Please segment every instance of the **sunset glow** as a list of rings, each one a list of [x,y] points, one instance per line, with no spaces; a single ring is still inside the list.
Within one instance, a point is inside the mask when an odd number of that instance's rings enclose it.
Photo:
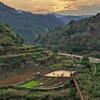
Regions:
[[[90,8],[88,10],[92,9],[92,7],[94,11],[92,12],[95,13],[99,12],[100,0],[2,0],[0,1],[14,8],[23,10],[30,11],[33,13],[39,14],[43,14],[57,12],[65,14],[68,12],[69,14],[69,12],[72,13],[72,11],[77,11],[75,12],[79,11],[78,12],[80,11],[80,13],[82,9]],[[85,12],[87,13],[90,11],[86,12],[88,11]]]

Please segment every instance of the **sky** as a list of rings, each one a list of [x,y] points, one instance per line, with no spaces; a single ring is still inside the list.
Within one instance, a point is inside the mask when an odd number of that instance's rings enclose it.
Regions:
[[[93,15],[100,12],[100,0],[0,0],[1,2],[5,3],[5,4],[10,6],[18,10],[22,10],[29,11],[36,14],[41,14],[54,13],[56,12],[57,13],[65,15]]]

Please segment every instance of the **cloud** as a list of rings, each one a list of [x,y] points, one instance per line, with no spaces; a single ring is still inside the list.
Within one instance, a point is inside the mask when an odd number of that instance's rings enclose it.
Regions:
[[[10,6],[14,8],[23,10],[30,11],[34,13],[43,13],[58,12],[71,12],[72,14],[72,10],[73,11],[81,13],[82,12],[78,12],[83,10],[84,12],[84,9],[81,8],[87,7],[85,8],[91,7],[92,10],[92,8],[97,10],[96,11],[96,12],[100,10],[96,8],[99,8],[96,6],[100,6],[100,0],[0,0],[0,1],[4,2],[4,3],[9,5]]]
[[[42,11],[42,14],[47,14],[45,13],[52,12],[48,9],[38,9],[34,10],[31,12],[41,14]]]
[[[57,13],[67,15],[93,15],[100,12],[100,6],[98,5],[99,6],[95,5],[93,6],[79,6],[81,7],[77,9],[79,10],[65,10],[57,12]]]

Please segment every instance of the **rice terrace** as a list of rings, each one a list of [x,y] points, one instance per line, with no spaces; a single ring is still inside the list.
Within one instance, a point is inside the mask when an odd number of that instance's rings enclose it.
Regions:
[[[38,69],[40,70],[35,70],[31,72],[24,74],[15,76],[0,80],[0,86],[8,86],[12,85],[15,86],[19,86],[29,88],[31,88],[42,87],[40,88],[44,87],[42,88],[50,87],[54,87],[64,85],[71,76],[71,74],[74,74],[74,70],[72,73],[72,71],[62,70],[57,70],[51,71],[48,69]]]
[[[22,89],[26,90],[28,89],[34,91],[41,91],[42,93],[46,93],[42,91],[48,91],[48,93],[51,91],[57,91],[57,90],[61,91],[68,88],[69,86],[70,80],[74,79],[72,77],[78,72],[74,71],[77,69],[74,66],[74,61],[78,62],[79,62],[79,60],[75,58],[74,60],[72,58],[60,55],[54,54],[53,52],[46,49],[41,48],[36,46],[24,46],[18,48],[16,53],[14,53],[12,49],[9,54],[5,55],[3,54],[0,58],[3,63],[1,66],[2,71],[0,73],[1,73],[0,80],[0,85],[1,91],[7,89],[13,89],[19,91],[21,91],[18,89],[24,90]],[[6,72],[5,69],[6,67],[9,71],[10,72]],[[15,61],[17,61],[16,65],[15,66]],[[8,66],[8,64],[11,64],[11,66]],[[16,50],[16,48],[11,48],[14,49]],[[68,91],[63,91],[66,92]],[[5,64],[6,62],[6,66]]]
[[[82,70],[82,69],[86,68],[87,65],[89,69],[89,64],[83,63],[83,60],[76,57],[73,58],[68,56],[62,55],[57,54],[53,52],[43,48],[35,46],[30,46],[24,45],[26,46],[20,47],[18,48],[16,53],[13,52],[13,49],[9,54],[5,55],[2,55],[0,58],[1,61],[3,62],[1,66],[0,64],[2,70],[0,73],[0,81],[1,95],[4,95],[6,90],[8,91],[9,96],[7,98],[8,98],[12,97],[10,95],[12,94],[15,93],[17,96],[17,91],[23,93],[20,91],[27,91],[27,93],[32,90],[32,99],[35,95],[35,90],[37,94],[37,96],[41,94],[45,95],[49,94],[53,96],[59,93],[62,93],[61,98],[63,98],[63,96],[70,93],[69,88],[69,87],[77,89],[77,95],[78,99],[80,97],[83,100],[85,100],[83,95],[87,95],[82,93],[84,93],[84,91],[81,91],[80,86],[84,88],[83,82],[78,80],[87,79],[90,73],[89,70],[90,69]],[[6,68],[10,71],[9,72],[5,71],[5,67]],[[20,96],[23,98],[26,94],[24,94]],[[29,98],[31,97],[30,95],[26,97]],[[16,65],[15,66],[15,61],[17,61]],[[8,66],[8,64],[11,64],[11,66]],[[82,83],[78,84],[78,81]],[[88,73],[86,74],[85,72],[87,71]],[[14,49],[16,50],[16,48],[11,48]],[[68,98],[67,96],[64,98]],[[51,93],[52,90],[52,95]],[[39,92],[40,94],[37,93]],[[40,95],[39,98],[41,97]],[[98,68],[97,66],[96,68]],[[93,68],[92,70],[94,70]],[[15,92],[13,92],[14,90]],[[95,72],[96,74],[96,71]],[[79,93],[79,96],[78,95]]]
[[[61,86],[61,85],[64,85],[67,81],[68,79],[67,77],[69,77],[68,73],[67,74],[68,76],[62,76],[64,74],[63,72],[65,71],[63,71],[61,72],[61,71],[59,71],[56,73],[56,71],[53,71],[53,72],[47,74],[44,74],[42,77],[34,79],[22,85],[22,87],[33,87],[34,88],[34,87],[40,87],[42,89],[42,88],[50,88],[51,87]],[[37,73],[37,75],[41,75],[40,72]],[[54,73],[57,74],[56,76],[55,75],[52,75],[52,74],[54,74]],[[58,76],[58,72],[59,72],[59,76]],[[66,75],[66,72],[65,72]],[[51,75],[50,74],[51,74]],[[66,77],[66,78],[65,78]]]
[[[69,71],[66,69],[66,66],[71,66],[72,64],[74,64],[73,60],[71,58],[67,58],[65,56],[59,56],[57,55],[55,56],[51,51],[46,50],[44,51],[44,49],[41,48],[38,48],[38,47],[30,47],[29,46],[27,47],[27,46],[24,47],[23,48],[19,48],[19,53],[23,50],[25,49],[25,47],[26,47],[25,53],[22,54],[21,55],[19,54],[19,56],[16,56],[16,54],[13,55],[7,55],[7,56],[3,55],[1,56],[1,59],[3,59],[4,63],[7,58],[12,58],[13,60],[15,59],[18,59],[19,57],[24,55],[24,56],[28,56],[31,57],[32,56],[32,58],[31,59],[35,60],[36,62],[33,61],[31,60],[29,64],[27,64],[26,69],[28,71],[24,72],[24,69],[23,68],[21,68],[22,69],[22,72],[20,72],[20,66],[19,69],[17,68],[17,69],[10,68],[8,67],[11,70],[11,72],[7,73],[5,72],[5,76],[3,76],[4,78],[3,78],[0,80],[0,86],[11,86],[12,85],[12,86],[26,87],[26,88],[36,88],[36,87],[40,87],[41,89],[42,87],[45,88],[45,87],[56,87],[56,86],[61,86],[61,85],[64,85],[67,82],[67,80],[69,80],[72,74],[74,74],[75,71],[74,71],[74,68],[73,71],[70,71],[70,68],[69,68]],[[12,73],[12,70],[18,70],[19,71],[19,73],[17,74],[17,73]],[[48,66],[48,68],[43,67],[43,66]],[[26,52],[30,52],[31,51],[32,53],[26,53]],[[56,61],[56,63],[55,62],[53,62],[54,59]],[[9,61],[7,63],[10,63],[11,61]],[[48,61],[46,65],[46,61]],[[15,75],[11,75],[11,74],[15,74]],[[31,66],[31,67],[28,67],[28,66]],[[29,68],[32,68],[31,70]],[[35,67],[33,68],[34,65]],[[60,61],[62,59],[62,61]],[[58,63],[59,61],[60,63]],[[3,70],[5,70],[4,68]],[[15,58],[13,59],[13,58]],[[21,60],[19,59],[19,60]],[[31,63],[33,63],[31,64]],[[45,63],[45,65],[44,64]],[[4,66],[6,66],[4,65]],[[18,67],[16,66],[16,67]],[[40,66],[42,66],[40,67]],[[18,55],[18,54],[17,54]],[[17,58],[18,57],[18,58]],[[30,59],[30,58],[29,58]],[[9,59],[8,59],[9,60]],[[3,65],[2,65],[3,66]],[[14,66],[14,65],[13,65]],[[65,70],[64,69],[65,69]]]

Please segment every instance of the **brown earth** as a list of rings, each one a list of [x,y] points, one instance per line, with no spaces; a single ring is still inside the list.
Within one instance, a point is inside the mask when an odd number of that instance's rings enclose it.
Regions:
[[[48,80],[50,81],[48,81],[41,86],[46,87],[52,87],[64,85],[68,80],[70,78],[60,77],[56,78],[52,77],[53,78],[49,77],[48,76]],[[49,79],[50,79],[51,80],[49,80]],[[44,80],[44,82],[45,82],[45,81]]]
[[[2,79],[0,81],[0,86],[4,86],[15,85],[19,83],[21,83],[27,80],[32,78],[34,75],[35,74],[38,72],[40,72],[40,74],[44,74],[48,72],[50,72],[50,70],[46,69],[41,69],[37,70],[34,70],[24,74],[13,76],[8,78]]]

